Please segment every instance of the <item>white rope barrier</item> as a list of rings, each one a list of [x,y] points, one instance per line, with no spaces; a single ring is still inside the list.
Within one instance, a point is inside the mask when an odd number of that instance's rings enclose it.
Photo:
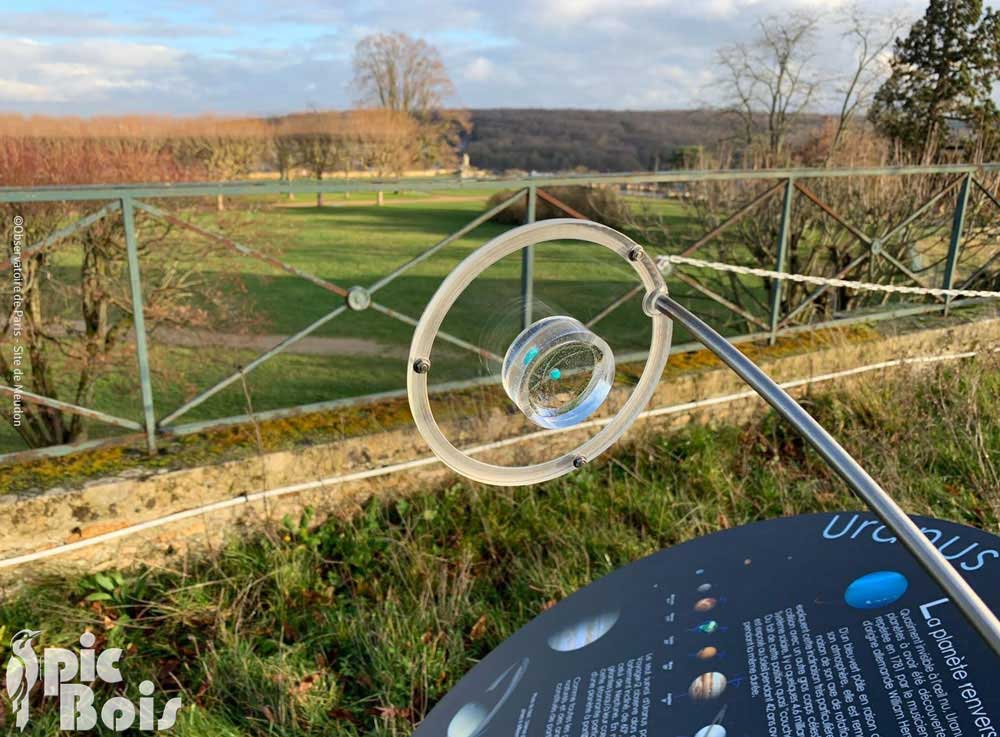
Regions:
[[[819,286],[831,286],[848,288],[857,290],[948,297],[994,298],[1000,298],[1000,292],[995,291],[931,288],[872,283],[781,272],[758,268],[741,266],[719,262],[702,260],[678,255],[666,255],[657,257],[657,265],[662,270],[668,265],[683,265],[725,272],[812,284]]]

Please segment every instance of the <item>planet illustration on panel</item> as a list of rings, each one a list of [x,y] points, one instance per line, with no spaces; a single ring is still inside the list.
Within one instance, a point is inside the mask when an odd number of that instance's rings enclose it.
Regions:
[[[703,594],[707,593],[712,590],[712,586],[710,583],[706,583],[699,586],[697,590],[698,592]]]
[[[479,703],[471,702],[461,708],[449,722],[447,730],[447,737],[471,737],[475,734],[486,718],[488,714],[486,707]]]
[[[708,660],[714,658],[718,653],[718,649],[712,646],[707,646],[698,651],[696,655],[697,658],[703,660]]]
[[[695,737],[726,737],[727,733],[726,729],[720,725],[709,725],[699,730],[695,735]]]
[[[694,609],[698,612],[704,613],[710,611],[716,607],[718,603],[718,600],[714,598],[703,598],[696,603]]]
[[[901,573],[892,571],[882,571],[868,574],[857,579],[850,584],[845,592],[844,599],[850,607],[863,610],[880,608],[891,605],[897,601],[905,594],[909,587],[909,583],[906,577]]]
[[[694,680],[689,689],[688,693],[693,700],[700,701],[708,700],[717,698],[721,696],[727,687],[727,678],[721,673],[713,672],[703,674]]]
[[[561,652],[568,652],[577,650],[594,643],[610,631],[619,618],[619,611],[603,613],[583,620],[556,633],[548,638],[548,644],[554,650]]]
[[[707,634],[711,634],[716,632],[719,628],[719,623],[713,620],[709,620],[699,625],[696,629],[701,632]]]

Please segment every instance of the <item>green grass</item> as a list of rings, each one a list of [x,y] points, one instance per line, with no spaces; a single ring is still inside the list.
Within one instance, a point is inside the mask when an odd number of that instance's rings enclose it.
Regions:
[[[42,646],[71,645],[85,627],[96,633],[100,646],[126,647],[127,696],[143,676],[154,679],[160,699],[179,693],[186,705],[173,732],[180,737],[227,735],[404,735],[483,656],[543,609],[590,582],[639,557],[717,529],[781,515],[858,507],[839,482],[788,427],[771,415],[746,426],[693,427],[677,434],[648,436],[564,479],[535,487],[501,490],[462,483],[401,498],[372,500],[349,519],[315,523],[307,517],[236,540],[209,556],[168,569],[138,569],[80,577],[38,578],[0,605],[0,644],[23,626],[43,630]],[[910,512],[934,515],[996,531],[1000,500],[1000,363],[994,358],[953,364],[811,396],[808,406]],[[48,699],[35,713],[27,735],[55,733],[56,715]]]
[[[207,201],[188,205],[180,214],[206,229],[220,233],[344,287],[370,284],[483,213],[489,192],[457,189],[437,192],[386,192],[387,207],[373,207],[374,192],[327,196],[328,207],[313,207],[314,197],[299,194],[294,202],[275,197],[229,198],[226,212],[216,213]],[[172,346],[154,333],[151,340],[156,417],[163,418],[193,396],[246,365],[260,352],[226,343],[226,334],[243,332],[285,335],[295,333],[344,303],[340,297],[259,260],[234,254],[217,244],[197,266],[210,286],[232,291],[241,318],[216,320],[202,350]],[[368,355],[280,355],[249,374],[248,387],[255,410],[275,409],[404,388],[403,360],[413,332],[410,325],[369,310],[345,313],[314,331],[313,336],[365,341],[374,346]],[[586,320],[636,283],[627,265],[597,247],[582,249],[563,242],[535,248],[535,316],[561,312]],[[443,326],[452,334],[502,355],[519,329],[520,256],[516,254],[491,267],[459,301]],[[488,222],[396,279],[375,295],[378,302],[416,319],[438,286],[459,261],[507,227]],[[101,381],[92,408],[141,422],[142,416],[134,354],[125,351],[109,361],[111,368]],[[596,329],[618,355],[646,348],[650,335],[637,297],[602,321]],[[690,206],[680,201],[625,197],[630,204],[660,218],[678,248],[693,242],[701,232]],[[728,336],[759,330],[676,278],[667,278],[672,293]],[[497,372],[474,355],[438,342],[434,356],[434,381],[467,379]],[[180,422],[210,420],[248,411],[243,386],[238,382],[184,416]],[[74,284],[79,277],[80,248],[68,243],[53,251],[50,284]],[[726,233],[698,255],[741,263],[750,261],[748,250]],[[766,321],[768,296],[760,278],[738,277],[749,291],[747,310]],[[79,317],[78,299],[52,288],[47,312]],[[0,422],[0,453],[26,447],[10,426]],[[733,293],[729,276],[698,273],[696,277],[726,296]],[[77,369],[60,365],[61,399],[72,398]],[[164,249],[204,238],[175,229]],[[106,437],[118,430],[91,421],[89,437]],[[680,328],[674,334],[675,345],[691,340]],[[230,279],[235,275],[246,292],[234,290]],[[146,266],[145,279],[154,280],[152,270]]]
[[[204,228],[220,233],[344,287],[368,285],[474,219],[485,209],[488,193],[450,190],[437,193],[387,193],[387,207],[372,207],[373,193],[328,196],[328,207],[309,206],[313,199],[300,195],[294,203],[276,198],[229,201],[227,211],[218,213],[203,204],[187,208],[181,214]],[[255,410],[273,409],[404,388],[403,360],[413,332],[412,326],[369,310],[360,313],[348,312],[313,332],[314,336],[369,341],[384,349],[383,355],[280,355],[249,374],[248,385]],[[253,333],[292,334],[344,303],[340,297],[256,259],[235,255],[220,245],[197,265],[210,286],[220,286],[235,273],[247,292],[235,298]],[[535,314],[568,313],[586,320],[636,283],[628,265],[602,249],[555,243],[535,248]],[[189,398],[246,365],[259,351],[226,347],[222,334],[248,329],[221,321],[212,328],[220,335],[200,350],[171,346],[154,333],[150,338],[156,415],[162,418]],[[520,256],[516,254],[491,267],[459,301],[443,327],[451,333],[502,354],[519,329]],[[488,222],[409,271],[377,293],[377,301],[417,319],[444,277],[468,254],[508,227]],[[101,381],[92,408],[137,421],[142,419],[134,355],[129,351],[112,358],[109,374]],[[648,327],[637,298],[602,321],[598,329],[618,355],[648,346]],[[439,342],[435,349],[435,381],[477,378],[496,369],[484,368],[477,356]],[[239,382],[184,416],[183,421],[197,421],[247,412],[247,401]],[[53,251],[51,284],[73,284],[79,275],[80,248],[68,244]],[[718,323],[726,319],[726,310],[681,284],[672,284],[673,291]],[[690,216],[680,203],[643,201],[679,228],[692,228]],[[74,296],[52,288],[47,309],[76,320],[80,311]],[[0,452],[24,449],[20,439],[5,422],[0,428]],[[77,370],[65,363],[60,399],[71,397]],[[108,437],[118,430],[92,421],[90,437]],[[202,237],[174,229],[173,243]],[[741,332],[730,323],[728,333]],[[675,342],[687,340],[679,331]]]

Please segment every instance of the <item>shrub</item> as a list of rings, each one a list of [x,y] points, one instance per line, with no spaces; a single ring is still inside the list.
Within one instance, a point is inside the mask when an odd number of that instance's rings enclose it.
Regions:
[[[628,206],[615,190],[606,187],[565,186],[561,187],[546,187],[545,192],[592,220],[616,228],[622,228],[628,220]],[[526,221],[527,198],[523,197],[493,217],[493,221],[501,224],[518,225]],[[536,206],[536,220],[570,217],[565,212],[539,197]],[[495,207],[514,194],[514,190],[503,190],[492,195],[487,203],[487,209]]]

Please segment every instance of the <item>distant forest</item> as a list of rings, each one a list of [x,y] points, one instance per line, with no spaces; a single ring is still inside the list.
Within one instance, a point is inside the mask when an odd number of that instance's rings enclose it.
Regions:
[[[463,147],[473,167],[496,171],[517,170],[548,172],[565,171],[579,168],[592,171],[611,172],[681,168],[685,162],[685,154],[698,146],[713,147],[738,135],[737,121],[724,113],[711,110],[630,111],[555,109],[483,109],[470,111],[472,129]],[[822,115],[804,116],[805,128],[815,128],[825,119]]]

